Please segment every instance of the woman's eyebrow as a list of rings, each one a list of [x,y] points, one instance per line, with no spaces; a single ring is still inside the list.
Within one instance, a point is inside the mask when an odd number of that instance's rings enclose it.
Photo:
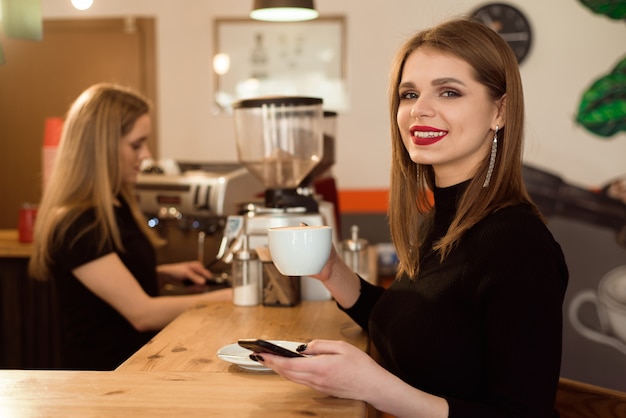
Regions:
[[[459,84],[465,86],[465,82],[464,84],[461,80],[451,77],[446,77],[442,78],[436,79],[431,82],[431,85],[436,86],[438,86],[448,84]]]
[[[433,86],[439,86],[447,84],[457,84],[465,86],[465,83],[458,79],[453,77],[442,77],[444,78],[439,78],[432,81],[431,84]],[[406,81],[399,84],[399,89],[406,88],[415,88],[415,84],[410,81]]]

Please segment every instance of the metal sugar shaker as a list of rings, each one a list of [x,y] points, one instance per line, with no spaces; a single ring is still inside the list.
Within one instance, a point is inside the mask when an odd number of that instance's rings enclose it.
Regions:
[[[343,241],[342,244],[342,258],[350,268],[364,279],[368,280],[369,269],[368,268],[368,241],[359,237],[359,228],[356,224],[351,227],[351,238]]]

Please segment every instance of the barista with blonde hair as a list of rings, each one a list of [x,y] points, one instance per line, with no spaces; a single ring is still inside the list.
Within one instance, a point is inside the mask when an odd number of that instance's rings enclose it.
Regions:
[[[377,362],[365,353],[345,342],[316,340],[298,349],[309,357],[290,359],[261,352],[252,356],[286,378],[334,396],[364,400],[379,410],[401,417],[558,417],[554,404],[560,369],[562,326],[562,304],[569,276],[563,254],[525,190],[521,171],[524,112],[522,85],[516,58],[504,40],[490,28],[468,19],[456,19],[417,33],[402,46],[393,65],[390,86],[392,161],[389,217],[391,232],[400,262],[397,278],[387,290],[359,279],[334,252],[317,278],[327,287],[341,307],[368,332],[378,354]],[[427,197],[434,193],[434,207]]]
[[[35,227],[34,251],[29,266],[30,276],[44,280],[52,280],[57,292],[63,321],[63,336],[61,350],[63,368],[103,370],[114,369],[180,313],[198,303],[231,299],[231,289],[183,296],[159,296],[158,279],[181,281],[187,279],[197,284],[204,284],[211,273],[197,261],[156,266],[155,248],[160,241],[149,228],[135,200],[134,187],[142,160],[151,157],[146,141],[151,130],[150,107],[148,101],[132,90],[112,84],[97,84],[84,91],[70,107],[64,126],[54,169],[41,202]]]

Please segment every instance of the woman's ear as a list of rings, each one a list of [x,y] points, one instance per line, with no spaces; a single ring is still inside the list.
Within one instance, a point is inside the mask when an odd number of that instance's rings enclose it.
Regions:
[[[500,129],[504,127],[505,123],[506,98],[506,94],[503,95],[503,96],[496,101],[497,111],[497,112],[494,125],[498,125]]]

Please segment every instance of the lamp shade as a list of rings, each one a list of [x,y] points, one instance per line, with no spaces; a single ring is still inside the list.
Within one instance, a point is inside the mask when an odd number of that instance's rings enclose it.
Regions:
[[[313,0],[254,0],[254,4],[253,9],[250,14],[251,18],[257,20],[280,22],[301,21],[311,20],[316,18],[320,15],[315,9]]]

